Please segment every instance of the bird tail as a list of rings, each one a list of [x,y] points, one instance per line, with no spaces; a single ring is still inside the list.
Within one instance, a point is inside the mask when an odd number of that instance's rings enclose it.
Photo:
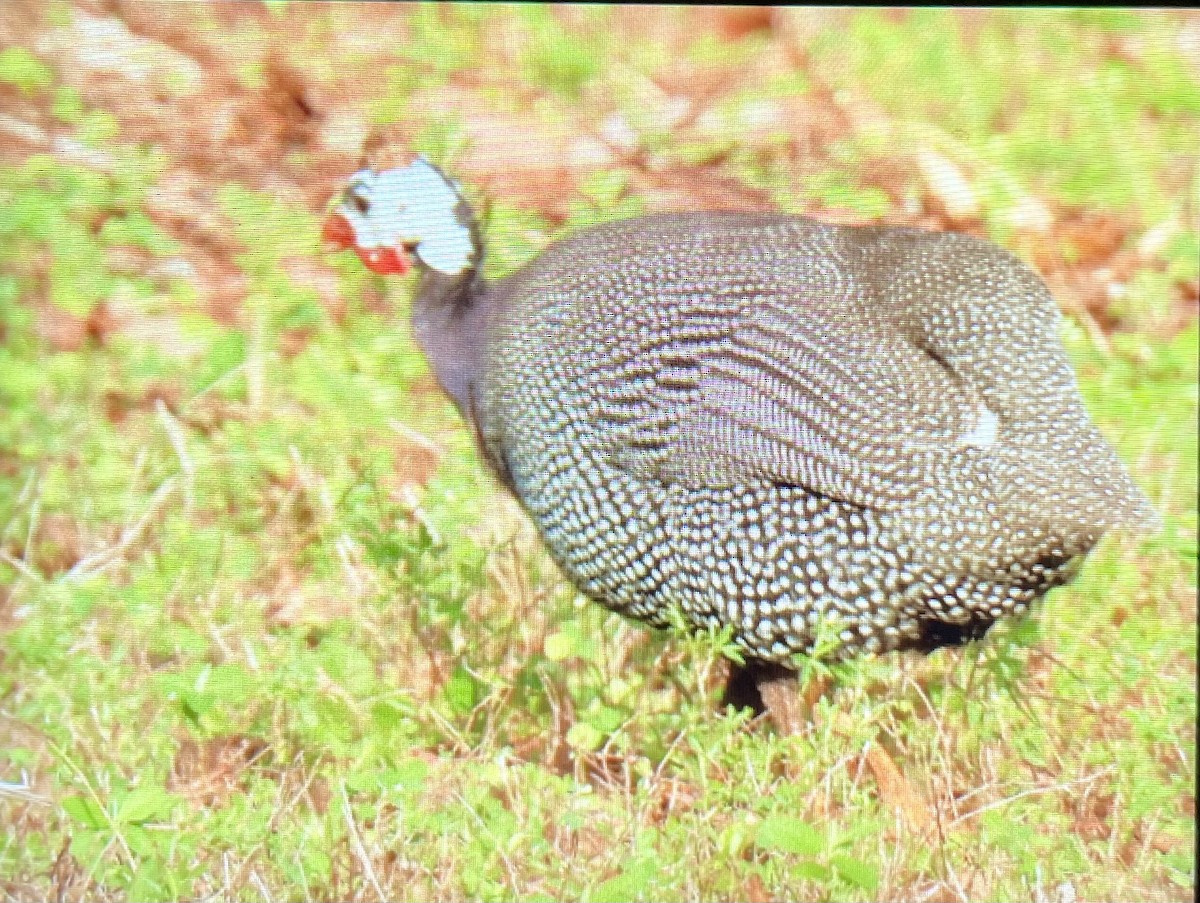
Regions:
[[[1052,537],[1060,542],[1063,553],[1069,557],[1084,554],[1107,532],[1115,529],[1150,535],[1161,529],[1163,521],[1150,500],[1136,484],[1110,445],[1096,432],[1094,444],[1089,443],[1087,453],[1054,466],[1053,460],[1026,446],[1015,465],[1016,473],[1002,482],[1012,489],[1004,505],[1013,525]]]

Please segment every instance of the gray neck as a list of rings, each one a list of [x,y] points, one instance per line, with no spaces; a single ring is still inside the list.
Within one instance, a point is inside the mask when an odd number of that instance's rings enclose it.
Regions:
[[[475,400],[482,389],[488,326],[490,319],[487,287],[477,269],[473,268],[460,275],[448,276],[426,268],[414,301],[412,313],[414,334],[439,383],[455,403],[464,418],[475,424]]]

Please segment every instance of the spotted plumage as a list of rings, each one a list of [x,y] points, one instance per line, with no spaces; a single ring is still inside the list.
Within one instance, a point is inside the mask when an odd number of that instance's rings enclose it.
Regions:
[[[485,457],[524,505],[565,575],[585,594],[616,612],[662,627],[676,608],[694,627],[727,627],[750,660],[784,663],[831,635],[843,654],[941,646],[982,635],[998,618],[1024,613],[1035,599],[1067,579],[1105,530],[1150,525],[1155,515],[1085,411],[1057,334],[1059,314],[1044,285],[1023,263],[993,244],[966,236],[890,228],[851,228],[790,216],[683,212],[589,227],[560,242],[507,279],[483,281],[477,268],[483,251],[437,253],[436,236],[399,236],[396,244],[430,260],[464,260],[459,273],[427,266],[414,306],[415,331],[442,383],[476,430]],[[455,192],[458,223],[475,237],[468,210]]]

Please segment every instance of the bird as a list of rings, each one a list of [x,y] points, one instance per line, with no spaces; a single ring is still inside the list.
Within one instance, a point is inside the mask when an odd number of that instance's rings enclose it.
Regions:
[[[1109,529],[1153,530],[1158,515],[1086,411],[1058,332],[1061,315],[1044,282],[1009,250],[971,235],[892,226],[848,226],[784,213],[685,211],[593,224],[550,244],[530,262],[504,278],[485,278],[482,228],[460,184],[421,155],[387,168],[364,163],[332,201],[321,231],[328,248],[353,251],[376,274],[421,273],[412,304],[413,332],[439,383],[473,431],[483,460],[525,509],[557,565],[578,591],[609,609],[651,626],[725,631],[744,663],[742,673],[779,726],[795,730],[795,664],[818,651],[831,659],[955,646],[980,638],[998,621],[1021,617],[1048,591],[1071,580],[1086,555]]]

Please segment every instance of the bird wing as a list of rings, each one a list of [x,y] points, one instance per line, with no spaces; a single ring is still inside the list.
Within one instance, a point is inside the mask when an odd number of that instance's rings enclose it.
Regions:
[[[823,495],[883,510],[902,508],[941,473],[949,456],[964,445],[994,443],[1000,423],[948,366],[898,331],[866,324],[846,311],[815,305],[760,298],[743,309],[721,341],[696,348],[693,354],[675,347],[671,364],[659,368],[653,424],[640,423],[633,434],[670,435],[671,442],[656,450],[655,472],[665,482],[712,487],[763,481],[803,486]],[[692,374],[686,403],[681,403],[682,374]]]

